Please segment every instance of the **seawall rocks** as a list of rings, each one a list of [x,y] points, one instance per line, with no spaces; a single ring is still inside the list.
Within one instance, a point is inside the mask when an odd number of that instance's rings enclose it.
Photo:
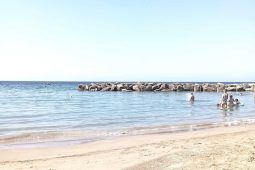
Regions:
[[[226,90],[236,92],[251,91],[255,91],[255,84],[250,84],[246,83],[242,84],[233,84],[211,83],[198,84],[192,83],[155,83],[157,82],[151,83],[143,83],[140,82],[136,83],[97,83],[83,84],[79,84],[77,89],[80,91],[115,91],[130,92],[134,91],[141,92],[145,91],[166,92],[176,91],[181,92],[181,91],[200,92],[221,92],[226,89]]]

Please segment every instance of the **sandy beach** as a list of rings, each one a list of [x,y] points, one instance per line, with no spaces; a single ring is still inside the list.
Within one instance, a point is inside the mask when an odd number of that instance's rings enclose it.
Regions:
[[[17,169],[21,170],[30,169],[56,170],[101,169],[160,169],[255,169],[255,125],[245,125],[247,126],[225,127],[215,128],[206,130],[189,132],[175,133],[168,133],[148,135],[141,135],[117,138],[76,145],[68,146],[50,147],[1,149],[0,160],[0,169],[8,170]]]

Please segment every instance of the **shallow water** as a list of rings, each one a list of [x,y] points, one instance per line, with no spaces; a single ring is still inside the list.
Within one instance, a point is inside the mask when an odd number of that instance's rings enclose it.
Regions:
[[[252,93],[246,92],[241,96],[237,93],[231,93],[245,105],[230,111],[224,111],[217,109],[216,104],[219,100],[222,94],[213,92],[205,92],[195,93],[196,101],[192,104],[186,101],[186,92],[80,92],[75,89],[79,83],[67,83],[23,82],[0,82],[0,138],[4,138],[8,136],[27,134],[36,134],[37,139],[40,133],[51,132],[58,132],[63,134],[75,131],[92,134],[96,135],[97,138],[104,137],[110,134],[135,134],[132,132],[143,133],[143,129],[147,129],[150,127],[158,127],[157,129],[164,127],[165,131],[168,131],[170,126],[172,130],[188,129],[191,127],[203,127],[203,125],[214,125],[246,123],[255,121],[255,105]]]

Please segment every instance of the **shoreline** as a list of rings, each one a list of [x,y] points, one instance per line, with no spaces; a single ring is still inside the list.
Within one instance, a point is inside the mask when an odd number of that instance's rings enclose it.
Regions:
[[[255,155],[255,125],[241,125],[243,126],[221,127],[197,131],[174,133],[153,134],[130,136],[126,136],[114,139],[109,139],[81,144],[76,145],[35,148],[23,148],[1,149],[0,162],[0,168],[8,170],[15,169],[102,169],[120,169],[124,168],[133,169],[153,169],[152,167],[159,167],[159,169],[164,169],[164,167],[170,167],[167,169],[186,168],[195,169],[199,167],[203,168],[222,167],[228,166],[229,167],[254,167]],[[220,159],[227,159],[229,156],[244,162],[237,162],[233,160],[224,163],[219,163]],[[240,151],[246,150],[241,159],[245,156],[245,159],[240,160]],[[197,157],[194,162],[184,162],[193,157]],[[210,164],[204,160],[211,158],[215,161]],[[226,157],[226,152],[233,154]],[[159,164],[159,159],[162,162]]]
[[[198,132],[202,132],[206,130],[228,127],[255,126],[255,119],[242,120],[237,121],[237,120],[229,122],[209,122],[188,124],[168,125],[160,125],[139,127],[125,128],[121,129],[107,130],[104,131],[100,130],[92,130],[88,131],[76,130],[60,131],[38,132],[25,133],[21,134],[0,136],[0,149],[9,149],[13,148],[17,149],[22,148],[43,148],[59,146],[63,146],[78,145],[86,143],[92,143],[92,142],[116,139],[125,137],[129,137],[146,135],[169,134],[173,134],[173,135],[181,133]]]

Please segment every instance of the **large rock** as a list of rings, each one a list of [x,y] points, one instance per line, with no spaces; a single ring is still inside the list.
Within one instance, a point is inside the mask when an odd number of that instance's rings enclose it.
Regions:
[[[212,92],[217,91],[217,85],[215,84],[211,84],[207,83],[202,86],[203,87],[203,91],[206,92]]]
[[[137,85],[133,85],[132,87],[133,91],[140,91],[139,85],[135,84]]]
[[[87,83],[85,86],[84,84],[84,88],[87,92],[89,89],[89,85]]]
[[[234,91],[232,92],[237,91],[241,92],[239,91],[245,91],[244,87],[238,86],[235,87],[231,86],[229,87],[227,87],[226,90],[229,91]]]
[[[145,91],[146,86],[142,84],[140,84],[139,87],[140,91]]]
[[[96,90],[98,86],[96,85],[98,84],[93,83],[89,86],[89,89],[90,91],[95,91],[95,88]],[[93,90],[93,89],[94,89],[94,90]]]
[[[102,89],[109,86],[108,85],[107,83],[106,83],[101,83],[100,85]]]
[[[129,90],[131,90],[132,92],[133,88],[132,89],[133,85],[131,84],[127,84],[127,85],[126,89]]]
[[[249,85],[245,85],[241,86],[246,90],[244,91],[250,91],[255,92],[255,84],[247,84]]]
[[[98,90],[96,91],[100,91],[104,88],[100,85],[98,85],[96,89]]]
[[[176,89],[178,91],[184,91],[184,89],[182,85],[178,85]]]
[[[78,90],[80,91],[84,91],[85,90],[85,86],[83,84],[79,84],[81,85],[78,85]]]
[[[158,88],[159,90],[159,86],[157,85],[153,85],[152,88],[153,91],[157,90]]]
[[[148,85],[144,88],[144,91],[152,91],[152,85],[150,84]]]
[[[183,87],[183,91],[194,91],[194,85],[190,84],[184,84]]]
[[[217,87],[209,86],[203,86],[203,91],[206,92],[213,92],[217,91]]]
[[[117,84],[117,91],[122,91],[120,90],[124,89],[124,86],[121,82],[121,84]]]
[[[239,92],[244,91],[246,91],[244,87],[237,87],[237,91]]]
[[[163,85],[162,83],[159,89],[160,91],[168,89],[169,85],[168,87],[168,84],[163,83]]]
[[[223,92],[225,89],[226,88],[224,84],[220,83],[217,83],[216,88],[218,89],[215,91],[219,92]]]
[[[228,91],[237,91],[236,87],[230,86],[225,89]]]
[[[90,89],[90,91],[98,91],[98,89],[96,88],[92,88],[94,89]]]
[[[111,91],[117,91],[117,85],[113,84],[111,84],[110,92]]]
[[[228,87],[237,87],[237,84],[229,84]]]
[[[202,85],[198,84],[195,84],[194,87],[193,91],[195,92],[199,92],[203,91]]]

